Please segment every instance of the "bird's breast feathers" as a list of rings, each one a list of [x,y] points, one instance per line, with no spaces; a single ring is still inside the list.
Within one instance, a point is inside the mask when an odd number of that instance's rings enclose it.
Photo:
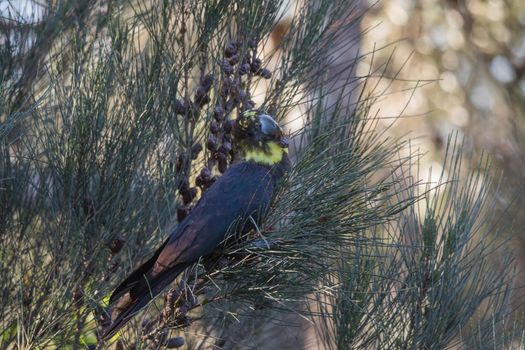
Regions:
[[[245,160],[254,162],[259,164],[268,165],[273,165],[279,163],[287,152],[287,148],[283,148],[276,142],[269,142],[266,146],[268,147],[254,148],[246,151],[245,156]]]

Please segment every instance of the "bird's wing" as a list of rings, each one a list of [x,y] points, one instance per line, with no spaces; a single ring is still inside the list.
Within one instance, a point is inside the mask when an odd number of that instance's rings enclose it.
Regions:
[[[187,265],[181,264],[157,277],[156,281],[152,283],[149,291],[134,297],[131,296],[131,293],[123,293],[117,300],[111,311],[111,324],[102,331],[102,338],[109,339],[118,331],[137,313],[143,308],[168,285],[183,271],[187,268]],[[144,281],[141,275],[138,281]]]
[[[178,264],[193,262],[213,252],[223,240],[234,224],[246,220],[246,216],[255,216],[266,210],[270,203],[274,190],[275,184],[268,172],[268,168],[250,163],[243,163],[227,172],[209,189],[183,222],[184,229],[174,232],[158,257],[151,273],[151,278]]]
[[[271,200],[275,186],[275,182],[266,167],[250,163],[242,163],[233,166],[211,186],[187,217],[176,227],[170,236],[149,260],[137,269],[117,287],[110,298],[110,304],[114,304],[111,316],[112,322],[109,328],[104,331],[103,337],[107,338],[116,332],[135,314],[147,304],[192,263],[214,251],[224,239],[233,224],[237,222],[239,218],[250,216],[257,218],[260,214],[266,210]]]
[[[168,238],[157,250],[151,258],[136,269],[114,290],[110,297],[109,304],[112,304],[118,299],[132,288],[137,285],[138,281],[146,274],[151,270],[160,254],[170,239]]]

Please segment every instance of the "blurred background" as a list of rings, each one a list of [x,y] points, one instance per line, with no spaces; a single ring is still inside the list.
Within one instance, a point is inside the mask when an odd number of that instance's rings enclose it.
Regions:
[[[479,164],[475,161],[481,156],[487,156],[492,163],[493,176],[498,179],[493,189],[494,206],[499,222],[484,223],[504,225],[503,233],[493,238],[501,242],[509,239],[513,251],[503,250],[493,256],[493,264],[498,267],[506,254],[514,254],[517,290],[512,301],[512,307],[520,314],[524,311],[522,287],[525,283],[525,213],[522,209],[525,179],[525,2],[518,0],[393,0],[385,1],[363,0],[357,2],[350,16],[360,16],[360,25],[348,29],[346,46],[341,51],[338,45],[334,45],[334,53],[340,60],[356,60],[355,72],[334,75],[334,80],[355,76],[357,85],[367,79],[364,95],[368,91],[374,102],[371,114],[379,117],[379,128],[385,128],[387,136],[411,138],[411,147],[407,152],[417,150],[421,155],[419,166],[412,168],[413,176],[422,183],[422,189],[428,181],[436,185],[442,175],[447,179],[447,170],[442,167],[450,138],[464,141],[463,160],[474,171]],[[277,28],[274,38],[282,36],[294,15],[292,8]],[[293,124],[301,113],[298,108],[290,113],[291,129],[296,129]],[[350,106],[356,99],[355,93],[346,101]]]
[[[391,0],[385,1],[361,0],[354,8],[353,15],[360,16],[360,26],[349,30],[347,41],[356,41],[343,52],[335,48],[334,53],[348,60],[356,59],[355,76],[359,82],[367,78],[367,88],[373,96],[381,96],[374,102],[372,115],[379,115],[379,127],[385,128],[388,136],[411,138],[412,152],[415,148],[422,154],[419,166],[413,168],[413,176],[421,181],[436,184],[443,171],[446,179],[446,170],[442,167],[449,138],[457,137],[464,142],[463,162],[476,169],[476,159],[483,155],[491,158],[493,174],[499,179],[494,187],[494,208],[498,213],[499,223],[506,227],[504,236],[494,238],[501,241],[509,240],[515,257],[517,277],[515,281],[518,291],[513,298],[512,305],[520,315],[524,308],[521,287],[525,282],[525,213],[522,209],[525,179],[525,2],[520,0]],[[294,15],[291,11],[277,30],[283,30]],[[495,254],[493,264],[498,266],[503,257]],[[350,105],[355,99],[355,95],[347,101]],[[506,249],[502,254],[510,254]]]
[[[352,15],[361,17],[361,24],[348,33],[348,42],[360,39],[345,52],[337,52],[348,60],[356,59],[357,63],[355,74],[357,78],[377,78],[378,87],[367,84],[384,93],[375,105],[381,117],[383,126],[390,126],[396,117],[401,116],[388,132],[398,136],[409,136],[425,155],[422,159],[425,168],[432,166],[437,177],[442,162],[448,137],[454,133],[465,140],[465,156],[472,158],[482,152],[494,157],[497,169],[504,172],[506,189],[514,193],[523,183],[525,172],[522,165],[525,136],[525,2],[517,0],[499,1],[470,0],[466,1],[410,0],[370,1],[360,0],[354,7]],[[287,15],[277,28],[275,38],[282,36],[294,13],[291,5]],[[501,204],[505,206],[511,198],[500,197]]]
[[[443,146],[450,131],[459,130],[466,139],[469,151],[476,152],[484,150],[494,156],[500,166],[510,178],[521,177],[520,159],[522,159],[525,82],[525,4],[521,1],[415,1],[395,0],[375,4],[369,3],[370,8],[362,22],[362,29],[367,32],[362,38],[362,52],[370,52],[375,48],[391,45],[391,49],[379,50],[374,58],[375,64],[383,64],[388,55],[393,53],[391,73],[404,66],[398,78],[419,82],[423,87],[414,90],[404,112],[407,117],[425,114],[424,118],[405,118],[399,125],[400,132],[410,130],[418,136],[425,136],[421,141],[421,145],[428,153],[428,162],[441,160]],[[382,109],[394,115],[404,109],[406,100],[395,98],[389,100]],[[372,64],[368,60],[360,64],[357,74],[366,74]],[[396,92],[396,86],[388,91]],[[425,85],[430,80],[436,81]]]
[[[525,217],[521,201],[525,180],[525,2],[518,0],[477,0],[455,1],[425,0],[393,0],[380,2],[370,1],[362,5],[370,7],[362,21],[361,53],[377,52],[373,55],[368,54],[358,66],[357,75],[364,75],[375,70],[387,60],[392,60],[386,76],[397,76],[397,81],[389,86],[383,81],[388,95],[378,103],[382,115],[403,116],[390,131],[398,135],[409,133],[423,153],[420,176],[424,181],[430,176],[424,169],[431,167],[433,176],[439,176],[449,134],[457,132],[465,141],[464,155],[466,163],[483,153],[492,158],[495,172],[501,179],[500,186],[495,190],[496,210],[501,211],[500,219],[510,226],[511,238],[518,264],[519,285],[525,283],[525,225]],[[522,299],[514,301],[516,307],[522,304]]]

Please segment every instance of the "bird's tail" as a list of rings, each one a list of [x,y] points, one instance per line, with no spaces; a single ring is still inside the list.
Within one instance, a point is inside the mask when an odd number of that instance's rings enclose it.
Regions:
[[[102,339],[109,339],[117,332],[135,315],[153,299],[183,271],[188,267],[187,263],[175,266],[169,270],[165,271],[158,276],[151,280],[147,279],[146,275],[142,275],[140,282],[139,281],[129,290],[120,296],[115,302],[111,309],[111,322],[109,326],[103,330]]]

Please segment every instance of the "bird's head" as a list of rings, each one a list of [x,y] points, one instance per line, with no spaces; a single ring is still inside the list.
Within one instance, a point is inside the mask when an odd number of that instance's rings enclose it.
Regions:
[[[272,165],[280,162],[287,153],[288,141],[279,125],[272,117],[259,111],[249,110],[243,113],[237,120],[234,129],[234,135],[236,144],[242,155],[245,160],[267,165]]]

